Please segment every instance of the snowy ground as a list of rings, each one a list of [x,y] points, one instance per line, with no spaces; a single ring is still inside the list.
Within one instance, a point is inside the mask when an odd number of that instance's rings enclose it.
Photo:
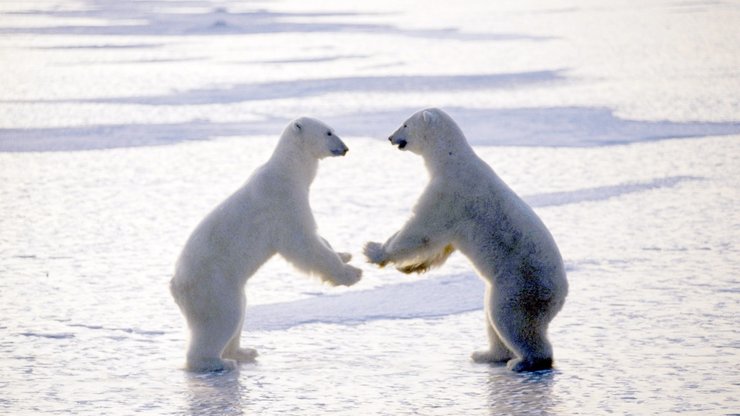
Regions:
[[[499,414],[736,414],[740,412],[740,213],[740,6],[730,2],[618,1],[603,5],[585,1],[465,1],[443,5],[397,0],[353,4],[336,0],[317,6],[297,1],[0,1],[0,344],[0,414],[292,414],[482,415]],[[558,241],[569,271],[571,290],[566,306],[550,327],[557,369],[523,376],[469,361],[469,353],[485,345],[481,284],[464,258],[455,254],[443,268],[416,278],[364,265],[359,250],[366,240],[382,240],[401,225],[427,179],[420,159],[392,148],[384,138],[411,112],[426,105],[442,107],[456,118],[481,156],[538,211]],[[273,260],[248,283],[249,309],[243,343],[261,351],[259,362],[226,375],[192,375],[181,370],[187,332],[167,289],[172,265],[189,232],[211,207],[232,192],[268,156],[285,121],[308,114],[331,123],[350,148],[347,158],[324,160],[311,195],[321,233],[339,250],[353,252],[366,277],[350,289],[329,288],[296,273],[280,259]]]

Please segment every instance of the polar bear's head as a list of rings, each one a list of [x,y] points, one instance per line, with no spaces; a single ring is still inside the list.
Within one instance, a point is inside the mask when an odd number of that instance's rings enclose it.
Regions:
[[[286,129],[292,137],[292,141],[300,146],[305,151],[319,159],[331,156],[343,156],[347,153],[348,148],[336,134],[333,129],[324,123],[316,119],[307,117],[302,117],[292,121]]]
[[[453,120],[446,113],[439,109],[433,108],[418,111],[409,118],[389,137],[389,141],[400,149],[410,151],[423,156],[431,150],[437,150],[454,145],[461,133]]]

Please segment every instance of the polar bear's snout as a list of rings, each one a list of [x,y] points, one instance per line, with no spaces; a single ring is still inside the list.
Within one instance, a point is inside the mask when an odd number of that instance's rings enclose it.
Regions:
[[[389,141],[390,141],[392,145],[396,146],[397,145],[399,149],[404,149],[408,143],[405,139],[396,139],[393,135],[389,137]]]
[[[340,145],[332,150],[331,149],[331,153],[335,156],[345,156],[348,151],[349,150],[347,146],[340,142]]]
[[[348,152],[348,148],[345,146],[345,147],[340,149],[336,149],[332,150],[332,154],[336,156],[343,156]]]
[[[329,132],[326,137],[329,139],[328,146],[330,153],[334,156],[344,156],[349,150],[345,143],[335,134]]]

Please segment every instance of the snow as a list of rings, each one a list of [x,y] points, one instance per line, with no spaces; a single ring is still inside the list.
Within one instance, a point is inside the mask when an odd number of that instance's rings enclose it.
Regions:
[[[335,0],[320,3],[152,0],[134,1],[0,1],[0,317],[0,413],[15,414],[432,414],[732,414],[737,412],[740,242],[740,75],[739,7],[730,2],[619,1],[600,4],[584,1],[469,1],[438,5],[403,0],[351,3]],[[554,235],[565,258],[571,289],[566,305],[550,327],[557,369],[519,376],[501,367],[471,364],[469,353],[485,346],[481,283],[465,258],[455,253],[443,267],[419,277],[364,265],[360,251],[364,242],[384,240],[404,222],[428,177],[419,158],[389,146],[386,137],[411,113],[424,106],[441,106],[457,120],[477,151],[539,213]],[[195,224],[267,158],[286,120],[306,114],[329,122],[351,149],[345,158],[323,161],[310,198],[321,232],[338,250],[352,252],[366,276],[355,288],[332,288],[300,275],[276,257],[247,284],[248,311],[242,343],[260,351],[259,362],[225,375],[193,375],[182,371],[186,338],[184,322],[166,289],[175,258]]]

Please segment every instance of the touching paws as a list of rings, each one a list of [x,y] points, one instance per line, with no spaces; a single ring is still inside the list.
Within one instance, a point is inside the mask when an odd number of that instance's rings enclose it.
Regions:
[[[363,251],[368,261],[369,262],[377,265],[383,268],[388,262],[388,257],[381,243],[373,242],[369,242],[365,244]]]

